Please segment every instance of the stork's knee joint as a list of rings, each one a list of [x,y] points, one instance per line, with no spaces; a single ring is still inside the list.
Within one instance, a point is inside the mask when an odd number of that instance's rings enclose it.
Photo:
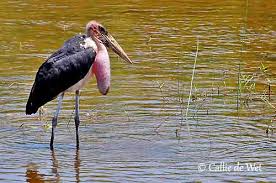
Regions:
[[[52,127],[56,127],[57,125],[57,117],[53,117],[52,122]]]

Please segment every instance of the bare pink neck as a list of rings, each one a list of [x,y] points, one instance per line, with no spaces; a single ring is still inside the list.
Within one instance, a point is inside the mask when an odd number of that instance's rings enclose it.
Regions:
[[[92,38],[94,41],[97,47],[97,52],[103,52],[101,51],[107,52],[107,50],[105,46],[97,39],[93,37]]]

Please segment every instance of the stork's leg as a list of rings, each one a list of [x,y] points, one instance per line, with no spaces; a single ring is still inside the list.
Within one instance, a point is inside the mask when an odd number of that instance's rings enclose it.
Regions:
[[[50,145],[50,149],[53,150],[54,134],[55,129],[57,125],[57,120],[60,110],[61,110],[62,102],[64,94],[63,92],[62,94],[58,96],[58,105],[56,111],[52,120],[52,129],[51,138]]]
[[[80,122],[79,117],[79,101],[80,91],[78,90],[76,90],[75,107],[75,119],[76,135],[76,148],[79,149],[79,135],[78,131]]]

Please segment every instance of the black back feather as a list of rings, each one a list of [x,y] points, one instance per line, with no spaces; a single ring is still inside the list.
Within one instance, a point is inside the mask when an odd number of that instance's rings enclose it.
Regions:
[[[31,90],[28,101],[26,107],[26,114],[36,113],[39,107],[56,98],[59,94],[72,86],[85,77],[88,72],[94,61],[96,56],[96,52],[91,48],[85,48],[80,45],[84,43],[85,35],[76,35],[64,43],[63,47],[51,55],[40,67],[36,75],[35,81]]]

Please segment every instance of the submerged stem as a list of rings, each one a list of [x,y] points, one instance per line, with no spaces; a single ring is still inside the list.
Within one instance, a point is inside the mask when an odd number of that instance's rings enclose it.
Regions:
[[[187,127],[189,133],[190,133],[190,129],[188,121],[188,115],[189,109],[191,98],[193,86],[193,83],[195,72],[197,59],[198,55],[199,39],[197,36],[197,43],[196,52],[195,56],[193,69],[192,74],[192,76],[190,84],[190,89],[188,101],[185,115]]]

